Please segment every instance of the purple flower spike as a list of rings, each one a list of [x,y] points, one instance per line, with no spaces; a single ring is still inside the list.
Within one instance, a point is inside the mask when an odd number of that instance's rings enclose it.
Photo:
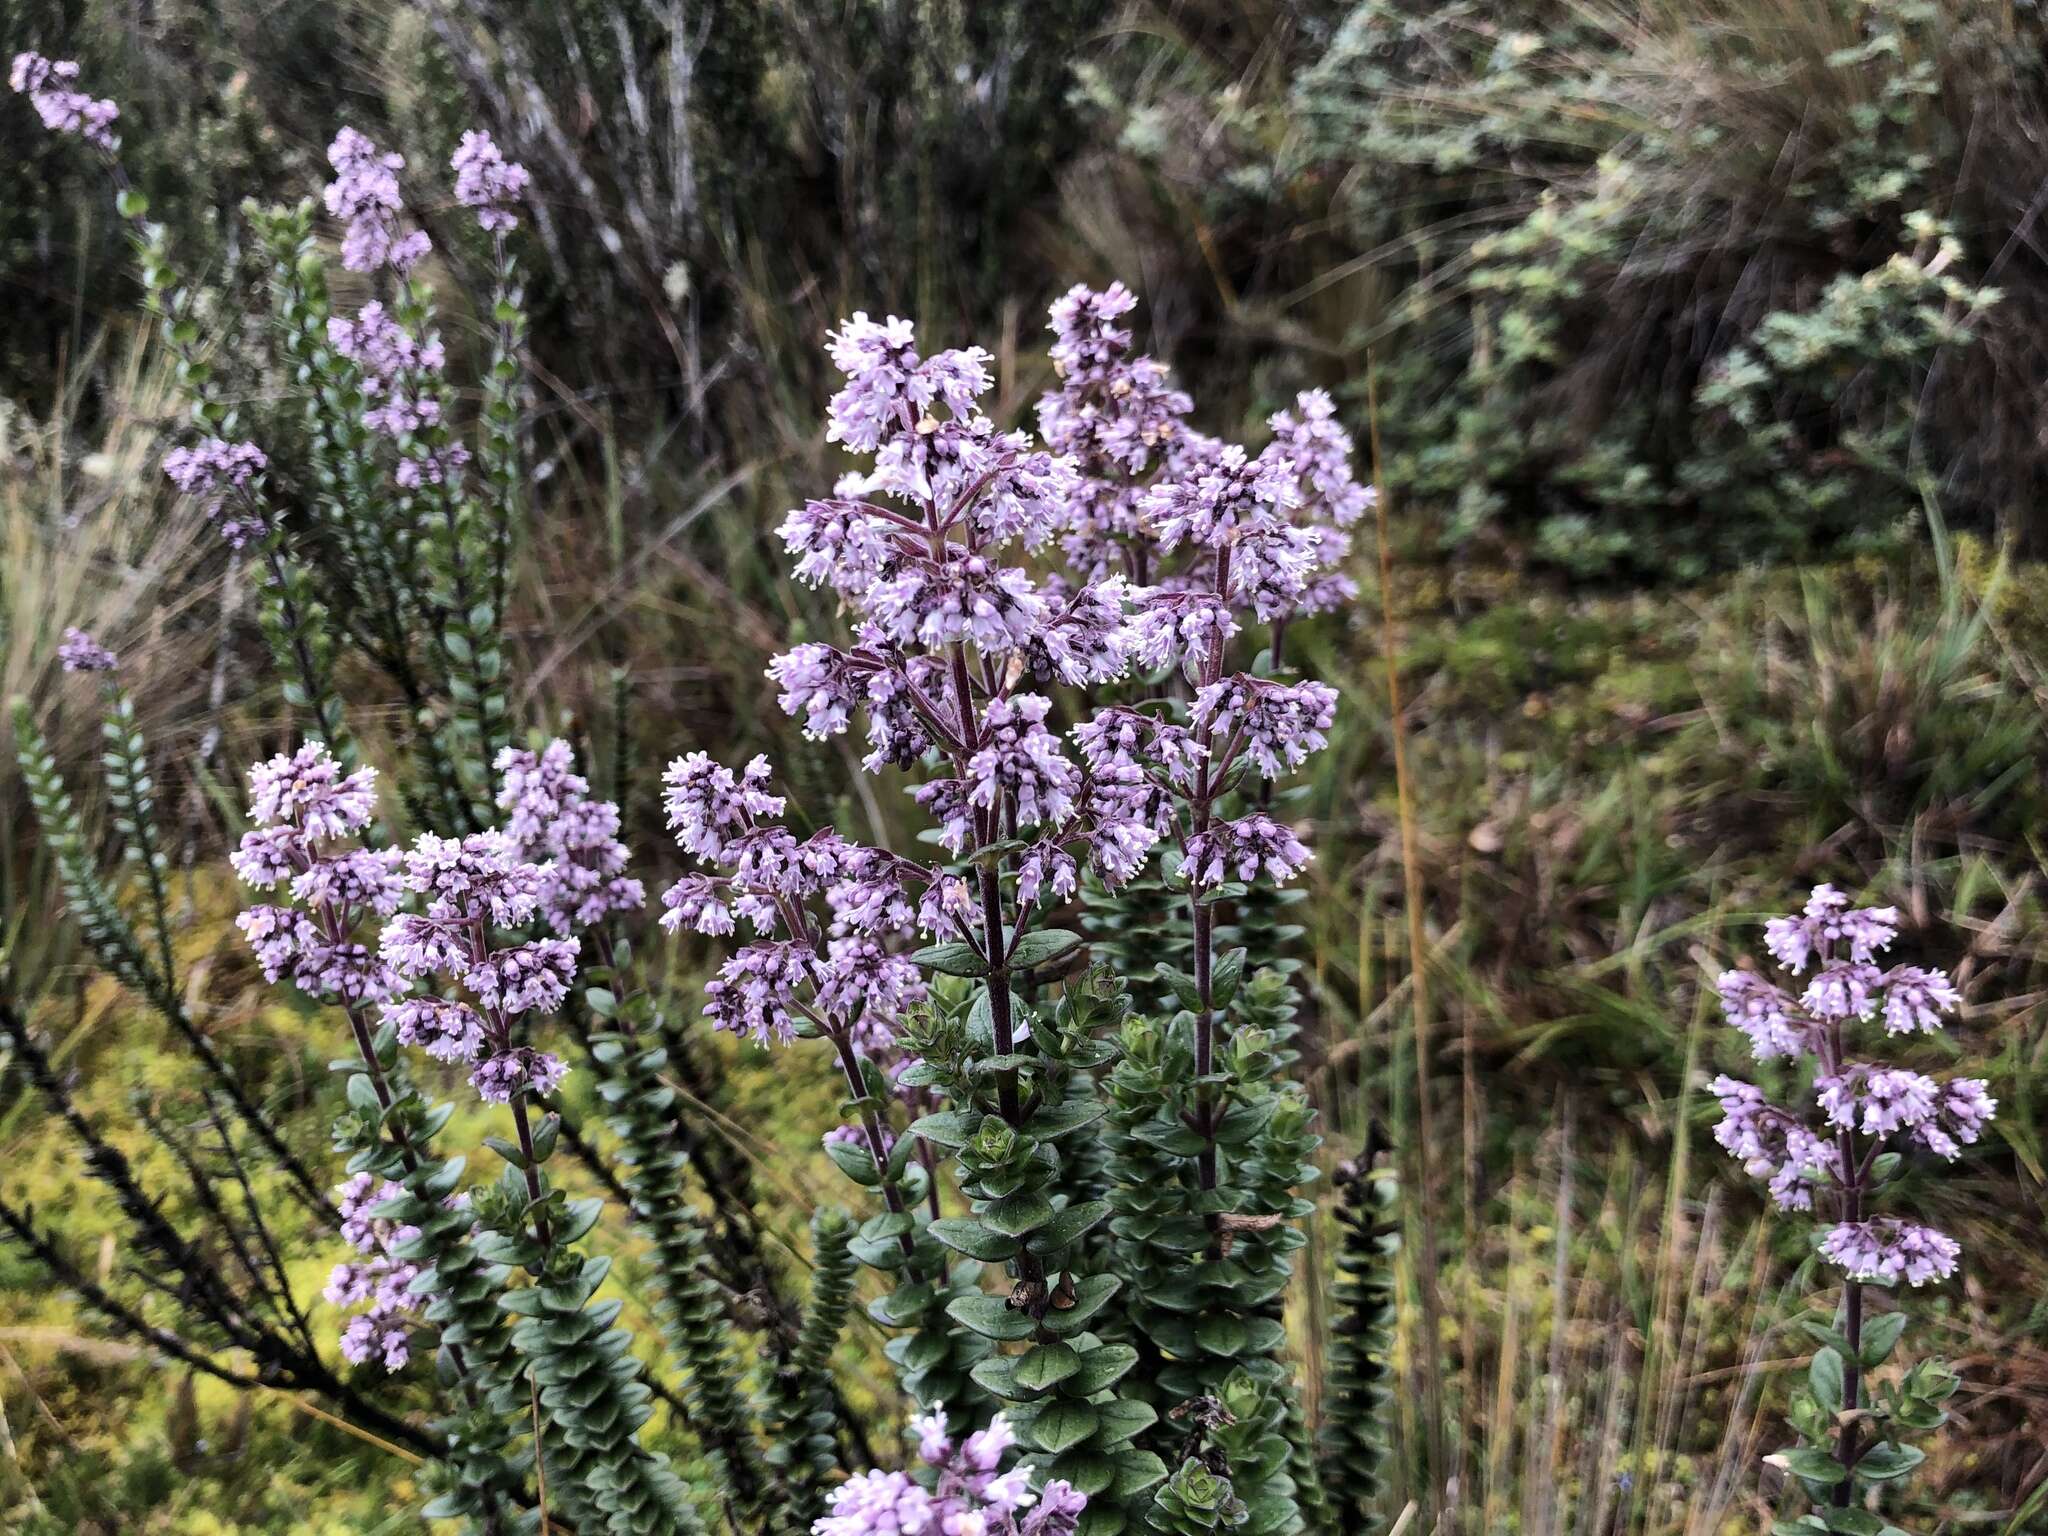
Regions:
[[[411,271],[431,250],[426,236],[418,231],[401,231],[398,221],[403,205],[397,174],[405,167],[401,155],[381,152],[372,141],[352,128],[343,127],[326,152],[336,177],[322,193],[329,215],[343,222],[342,263],[350,272],[369,273],[387,266],[402,274]]]
[[[487,131],[465,131],[450,164],[456,175],[455,195],[459,203],[476,211],[478,223],[486,231],[497,235],[516,229],[518,220],[511,208],[525,196],[531,178],[523,165],[506,161]]]
[[[1823,1199],[1845,1218],[1825,1231],[1820,1254],[1857,1282],[1918,1285],[1951,1275],[1960,1250],[1953,1240],[1931,1228],[1868,1213],[1885,1186],[1876,1182],[1879,1152],[1928,1154],[1951,1162],[1980,1139],[1998,1107],[1981,1079],[1957,1078],[1944,1082],[1902,1066],[1845,1059],[1854,1030],[1876,1039],[1935,1031],[1962,1000],[1945,973],[1904,964],[1881,970],[1875,957],[1895,941],[1899,914],[1894,907],[1854,908],[1845,894],[1828,884],[1814,889],[1800,914],[1769,920],[1765,939],[1772,955],[1791,975],[1812,974],[1798,995],[1746,969],[1725,970],[1716,984],[1724,1016],[1747,1037],[1757,1060],[1810,1057],[1814,1062],[1811,1096],[1805,1103],[1774,1104],[1757,1086],[1724,1076],[1710,1085],[1723,1109],[1715,1137],[1783,1208],[1811,1210]]]
[[[202,502],[205,514],[231,548],[238,551],[266,537],[273,523],[257,498],[251,484],[268,466],[267,456],[255,444],[212,437],[192,446],[176,449],[166,455],[163,468],[180,492]]]

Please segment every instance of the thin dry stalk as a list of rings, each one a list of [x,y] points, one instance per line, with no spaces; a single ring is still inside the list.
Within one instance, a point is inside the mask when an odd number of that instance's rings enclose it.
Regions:
[[[1420,1363],[1423,1378],[1427,1464],[1432,1497],[1440,1496],[1446,1468],[1442,1407],[1441,1336],[1441,1300],[1438,1294],[1438,1250],[1433,1191],[1435,1133],[1429,1086],[1429,1036],[1428,967],[1419,840],[1408,764],[1407,737],[1393,608],[1393,568],[1389,526],[1389,497],[1384,479],[1375,364],[1368,358],[1367,375],[1369,436],[1376,512],[1383,656],[1386,668],[1400,826],[1405,905],[1407,910],[1417,1102],[1416,1199],[1422,1234],[1419,1275],[1424,1327]]]

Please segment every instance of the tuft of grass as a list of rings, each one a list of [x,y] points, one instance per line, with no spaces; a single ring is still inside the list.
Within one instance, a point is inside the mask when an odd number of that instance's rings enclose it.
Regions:
[[[99,705],[90,679],[65,677],[55,655],[67,627],[82,627],[116,651],[143,730],[164,765],[206,766],[216,755],[227,705],[247,687],[235,653],[221,644],[241,600],[218,555],[219,540],[196,509],[162,494],[158,459],[164,427],[176,414],[170,367],[155,346],[124,332],[105,331],[67,369],[45,420],[0,403],[0,700],[26,699],[62,763],[97,761]],[[20,983],[33,995],[36,978],[64,951],[60,925],[35,920],[57,908],[54,877],[34,850],[9,713],[0,712],[0,909],[8,920],[0,944]],[[218,844],[211,811],[188,773],[174,776],[181,793],[159,795],[183,858]],[[97,395],[90,434],[77,421],[89,393]]]

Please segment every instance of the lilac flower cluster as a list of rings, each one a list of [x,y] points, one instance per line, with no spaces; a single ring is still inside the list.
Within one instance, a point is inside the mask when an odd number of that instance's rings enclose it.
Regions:
[[[1887,1035],[1932,1032],[1961,1000],[1945,973],[1905,965],[1880,967],[1878,957],[1895,939],[1899,914],[1892,907],[1854,909],[1844,894],[1825,884],[1814,890],[1800,915],[1770,920],[1766,947],[1791,975],[1814,972],[1797,995],[1748,970],[1728,970],[1716,982],[1724,1016],[1748,1038],[1755,1058],[1812,1057],[1817,1064],[1809,1102],[1803,1106],[1780,1106],[1753,1084],[1723,1074],[1710,1084],[1723,1109],[1716,1139],[1769,1189],[1781,1209],[1812,1210],[1818,1194],[1831,1196],[1839,1218],[1821,1237],[1821,1254],[1856,1281],[1916,1285],[1951,1275],[1960,1250],[1953,1240],[1934,1229],[1866,1212],[1877,1158],[1886,1151],[1922,1151],[1951,1162],[1980,1138],[1997,1109],[1982,1080],[1961,1077],[1940,1081],[1908,1069],[1848,1058],[1847,1035],[1856,1024],[1879,1021]]]
[[[394,438],[407,438],[443,420],[437,383],[446,361],[444,347],[437,337],[419,337],[392,317],[381,301],[371,300],[352,319],[336,315],[327,322],[329,343],[360,370],[362,393],[371,402],[362,419],[373,432]],[[411,488],[423,483],[440,483],[467,462],[467,451],[459,444],[448,444],[432,458],[409,455],[401,461],[396,472],[399,483]]]
[[[342,1234],[361,1257],[343,1261],[332,1270],[323,1292],[326,1301],[341,1308],[362,1308],[342,1330],[339,1347],[344,1358],[355,1365],[377,1360],[388,1373],[402,1370],[411,1356],[413,1323],[427,1300],[412,1288],[421,1271],[417,1264],[396,1258],[395,1251],[418,1235],[418,1228],[393,1223],[374,1214],[376,1207],[404,1196],[403,1186],[387,1180],[380,1185],[368,1172],[357,1173],[336,1190]]]
[[[919,355],[910,323],[856,316],[832,337],[832,355],[848,378],[831,402],[829,436],[875,456],[876,470],[791,513],[780,530],[802,580],[835,588],[858,615],[853,647],[803,644],[771,664],[782,705],[814,738],[839,734],[865,709],[872,768],[912,764],[936,747],[957,766],[915,790],[951,853],[1030,832],[1029,890],[1064,894],[1079,860],[1112,884],[1128,878],[1152,844],[1173,836],[1203,855],[1198,867],[1291,878],[1308,858],[1300,839],[1263,817],[1211,828],[1209,810],[1241,755],[1270,778],[1324,745],[1335,707],[1331,690],[1226,674],[1225,649],[1239,627],[1234,608],[1275,619],[1298,611],[1324,555],[1319,535],[1288,520],[1310,498],[1330,521],[1357,518],[1364,494],[1348,479],[1349,449],[1320,398],[1286,423],[1305,448],[1307,467],[1271,450],[1257,457],[1198,437],[1180,423],[1188,405],[1153,362],[1128,356],[1128,292],[1074,290],[1053,309],[1062,390],[1039,407],[1050,453],[989,427],[976,402],[990,382],[980,349]],[[1115,750],[1083,719],[1073,733],[1084,767],[1050,724],[1051,700],[1016,688],[1027,675],[1078,687],[1115,682],[1133,664],[1155,671],[1179,664],[1199,688],[1195,731],[1170,764]],[[1078,572],[1074,581],[1043,579],[1003,559],[1007,545],[1034,549],[1059,533]],[[1200,553],[1194,573],[1144,586],[1177,550]],[[1171,811],[1172,796],[1193,802],[1184,822]],[[1164,476],[1139,486],[1134,471]]]
[[[516,228],[518,221],[511,207],[525,195],[531,178],[523,165],[506,161],[489,134],[479,130],[465,131],[450,163],[456,174],[455,192],[458,203],[475,210],[480,227],[495,235],[507,233]]]
[[[63,639],[56,652],[60,665],[66,673],[114,671],[119,664],[116,655],[83,629],[73,626],[65,630]]]
[[[1034,1496],[1027,1466],[998,1470],[1016,1438],[1002,1414],[996,1414],[987,1428],[955,1441],[944,1408],[912,1419],[920,1459],[931,1471],[924,1479],[902,1471],[871,1471],[854,1475],[832,1492],[829,1513],[812,1524],[813,1536],[1072,1536],[1088,1501],[1065,1480],[1051,1480]]]
[[[555,738],[539,753],[509,747],[502,750],[494,765],[502,780],[496,804],[508,814],[503,830],[519,858],[543,868],[538,909],[557,935],[564,936],[597,926],[616,913],[642,910],[646,900],[643,882],[625,873],[630,855],[620,838],[621,816],[616,803],[591,799],[588,781],[574,771],[573,753],[566,742]]]
[[[323,197],[329,215],[343,222],[342,261],[347,270],[368,274],[387,266],[401,274],[411,271],[432,249],[424,231],[401,229],[402,198],[397,177],[405,162],[398,154],[382,152],[369,138],[352,128],[343,127],[326,152],[336,178],[324,188]]]
[[[715,1026],[767,1043],[789,1040],[802,1018],[826,1034],[874,1046],[887,1042],[903,1009],[923,999],[924,987],[916,967],[887,944],[948,927],[960,906],[946,898],[944,873],[823,830],[800,842],[782,822],[786,801],[766,791],[771,769],[757,756],[738,775],[699,752],[671,762],[665,776],[665,809],[680,842],[696,859],[724,873],[686,875],[663,895],[662,927],[728,936],[742,918],[763,938],[734,952],[708,987],[706,1013]]]
[[[324,747],[310,742],[291,755],[282,754],[250,769],[251,827],[230,860],[244,882],[261,891],[286,887],[289,903],[252,906],[236,918],[268,981],[288,978],[309,996],[356,1009],[386,1001],[402,988],[396,971],[356,937],[362,921],[395,913],[402,897],[398,855],[347,844],[368,826],[375,813],[374,769],[362,768],[345,774]]]
[[[238,551],[267,536],[272,523],[249,487],[268,466],[267,456],[255,444],[210,437],[195,445],[172,450],[164,457],[164,472],[183,494],[202,500],[205,514],[231,548]]]
[[[895,1038],[898,1020],[927,995],[918,967],[902,954],[919,936],[964,949],[986,970],[1001,966],[1038,914],[1077,893],[1084,870],[1113,888],[1133,878],[1162,844],[1177,850],[1191,891],[1300,873],[1310,853],[1295,832],[1261,811],[1228,818],[1217,810],[1245,773],[1274,778],[1325,745],[1336,702],[1331,689],[1230,673],[1226,659],[1240,608],[1265,617],[1295,611],[1325,549],[1289,519],[1312,501],[1323,518],[1356,518],[1362,495],[1348,481],[1348,448],[1322,411],[1305,413],[1303,463],[1271,452],[1255,460],[1186,429],[1187,402],[1157,363],[1129,356],[1128,292],[1073,291],[1053,309],[1062,391],[1040,403],[1042,442],[993,428],[979,404],[992,383],[988,354],[975,347],[922,355],[910,322],[855,314],[829,340],[845,382],[830,401],[828,436],[871,461],[789,515],[779,529],[799,580],[836,591],[852,617],[852,644],[802,643],[770,663],[781,706],[816,740],[843,734],[864,716],[868,772],[902,767],[953,868],[854,843],[830,829],[799,839],[762,758],[736,772],[700,753],[672,762],[666,780],[668,818],[682,846],[705,866],[664,893],[662,926],[717,936],[753,929],[706,990],[713,1025],[768,1044],[811,1032],[834,1043],[856,1099],[866,1095],[860,1056],[897,1075],[909,1064]],[[1195,697],[1142,708],[1108,703],[1061,726],[1051,688],[1098,690],[1121,684],[1134,669],[1185,672]],[[863,1141],[879,1163],[890,1157],[889,1131],[872,1112],[838,1139]],[[997,1055],[1029,1035],[1029,1022],[1002,1009],[991,1025]],[[1020,560],[1056,544],[1072,568],[1065,577]]]
[[[1273,439],[1257,457],[1188,428],[1189,397],[1172,388],[1166,367],[1133,351],[1132,333],[1121,323],[1137,302],[1121,283],[1100,292],[1077,286],[1052,306],[1053,360],[1061,385],[1038,402],[1040,428],[1050,449],[1073,460],[1077,482],[1058,536],[1076,582],[1118,571],[1129,574],[1139,606],[1159,605],[1140,664],[1153,669],[1194,655],[1189,675],[1199,674],[1204,650],[1228,638],[1214,611],[1167,602],[1168,596],[1207,588],[1266,624],[1337,609],[1356,599],[1357,585],[1342,571],[1351,551],[1347,531],[1372,504],[1372,493],[1352,473],[1353,446],[1326,391],[1311,390],[1268,420]],[[1228,561],[1224,579],[1212,579],[1204,566]]]
[[[398,441],[402,450],[393,477],[404,490],[455,485],[472,455],[443,431],[445,348],[432,331],[429,308],[416,286],[401,280],[395,299],[373,298],[351,316],[330,317],[327,337],[335,352],[356,365],[367,404],[362,420],[371,431]],[[344,127],[328,150],[336,175],[323,194],[330,214],[344,222],[343,263],[351,270],[374,274],[386,270],[405,280],[432,248],[425,233],[401,226],[403,157],[384,152],[358,131]],[[486,229],[507,230],[516,223],[507,206],[527,184],[524,169],[505,163],[485,134],[469,133],[454,158],[459,200],[476,209]]]
[[[119,107],[110,99],[96,99],[74,88],[81,69],[75,61],[54,61],[38,53],[25,51],[13,57],[9,78],[11,90],[28,96],[44,127],[51,132],[77,136],[110,155],[119,147],[113,127],[119,116]]]
[[[501,830],[450,839],[426,832],[403,854],[400,879],[418,909],[395,914],[382,930],[378,947],[386,965],[408,982],[430,984],[427,993],[396,998],[383,1011],[401,1041],[442,1059],[471,1065],[471,1084],[486,1101],[504,1103],[519,1095],[551,1093],[567,1072],[561,1060],[516,1040],[516,1020],[559,1009],[574,979],[580,943],[575,937],[508,938],[503,931],[523,929],[540,914],[554,868],[525,860],[516,841]],[[450,983],[467,997],[451,997],[431,988],[437,983]]]

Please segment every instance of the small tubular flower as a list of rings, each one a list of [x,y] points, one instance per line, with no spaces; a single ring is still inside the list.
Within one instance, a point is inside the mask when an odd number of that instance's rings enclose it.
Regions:
[[[1060,738],[1044,726],[1051,702],[1042,696],[1025,694],[991,702],[983,718],[983,745],[968,763],[969,800],[985,812],[1006,804],[1013,807],[1018,826],[1062,825],[1072,816],[1080,773],[1061,751]]]
[[[1853,1279],[1887,1285],[1905,1283],[1916,1288],[1930,1281],[1946,1279],[1953,1274],[1961,1251],[1957,1242],[1935,1229],[1890,1217],[1836,1224],[1822,1236],[1821,1256],[1845,1271]]]

